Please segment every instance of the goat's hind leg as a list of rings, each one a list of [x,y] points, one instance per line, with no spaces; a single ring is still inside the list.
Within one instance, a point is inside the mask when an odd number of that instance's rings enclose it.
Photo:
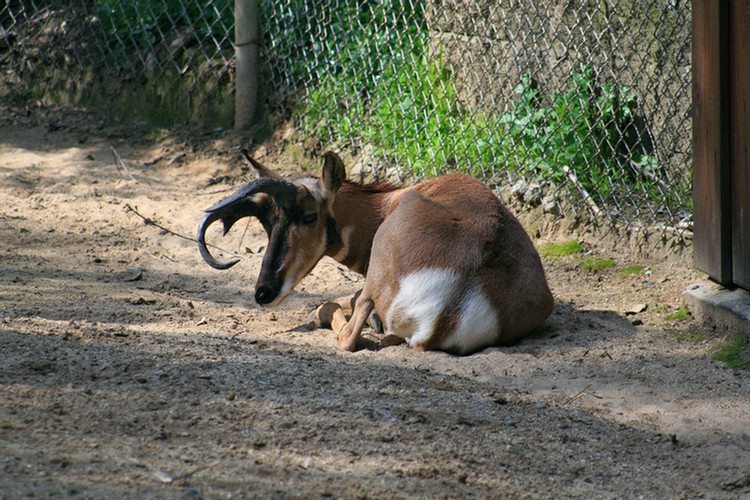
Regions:
[[[346,322],[347,322],[346,317],[342,308],[338,303],[332,302],[326,302],[318,307],[315,312],[315,316],[322,328],[330,328],[335,331],[339,331]]]

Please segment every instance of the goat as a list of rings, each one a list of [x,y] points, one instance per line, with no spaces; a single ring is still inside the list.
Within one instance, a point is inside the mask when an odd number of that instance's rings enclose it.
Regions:
[[[216,269],[227,269],[239,261],[219,262],[209,253],[205,240],[206,229],[220,219],[226,234],[238,219],[248,216],[258,217],[269,238],[255,290],[255,301],[262,307],[277,307],[283,303],[300,280],[308,274],[324,255],[367,277],[364,288],[357,294],[320,306],[316,312],[319,322],[335,330],[340,348],[353,351],[366,321],[377,312],[388,334],[386,344],[402,338],[417,350],[440,350],[464,355],[489,346],[511,343],[532,331],[552,313],[554,303],[538,253],[518,220],[482,182],[466,174],[452,173],[409,187],[398,187],[390,183],[360,184],[347,181],[343,161],[334,153],[326,152],[320,178],[305,177],[290,183],[246,154],[260,178],[241,187],[237,192],[207,209],[198,231],[199,251],[206,262]]]

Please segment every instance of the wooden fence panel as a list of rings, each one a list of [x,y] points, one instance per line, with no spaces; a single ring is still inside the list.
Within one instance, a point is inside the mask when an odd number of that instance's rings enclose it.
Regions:
[[[730,7],[729,18],[729,85],[730,141],[731,194],[732,282],[750,290],[750,1],[733,1],[728,3]]]
[[[729,60],[727,51],[728,43],[728,12],[727,3],[713,0],[693,0],[693,89],[694,155],[693,183],[694,195],[694,266],[722,284],[730,285],[732,281],[731,252],[731,212],[729,204],[731,193],[730,172],[728,166],[729,145],[728,124],[728,114],[724,108],[728,102],[728,87],[727,74]]]

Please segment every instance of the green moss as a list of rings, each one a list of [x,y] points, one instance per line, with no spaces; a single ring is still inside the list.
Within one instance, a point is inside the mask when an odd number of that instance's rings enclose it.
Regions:
[[[684,331],[680,330],[676,335],[676,339],[681,342],[686,342],[696,344],[698,344],[707,340],[706,334],[700,331],[691,331],[693,330]]]
[[[569,255],[581,253],[584,251],[582,244],[574,240],[559,243],[550,243],[546,244],[541,248],[540,252],[543,257],[554,259]]]
[[[663,314],[668,312],[671,308],[670,306],[663,304],[657,304],[649,308],[654,313],[659,314]]]
[[[738,370],[746,370],[750,369],[750,349],[746,338],[738,336],[731,339],[719,346],[713,356],[713,359],[720,361],[724,363],[731,368]]]
[[[619,271],[620,276],[640,275],[644,273],[645,267],[640,265],[637,265],[624,268]]]
[[[612,268],[616,265],[614,261],[610,259],[599,259],[589,258],[581,261],[580,266],[585,269],[594,270],[598,270],[603,269]]]
[[[677,311],[667,316],[666,320],[673,321],[682,321],[689,320],[692,316],[690,312],[687,307],[683,306]]]

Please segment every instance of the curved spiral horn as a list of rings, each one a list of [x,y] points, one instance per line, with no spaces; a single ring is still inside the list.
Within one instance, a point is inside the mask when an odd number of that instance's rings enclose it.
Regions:
[[[205,210],[206,214],[200,224],[198,229],[197,238],[200,254],[209,265],[220,270],[228,269],[237,263],[238,259],[226,262],[217,261],[209,252],[205,239],[205,234],[209,226],[220,219],[223,224],[223,234],[226,235],[237,220],[244,217],[261,215],[263,210],[254,199],[254,194],[265,193],[272,197],[278,207],[288,206],[294,202],[298,188],[293,184],[284,180],[272,178],[263,178],[247,183],[238,189],[235,193]]]

